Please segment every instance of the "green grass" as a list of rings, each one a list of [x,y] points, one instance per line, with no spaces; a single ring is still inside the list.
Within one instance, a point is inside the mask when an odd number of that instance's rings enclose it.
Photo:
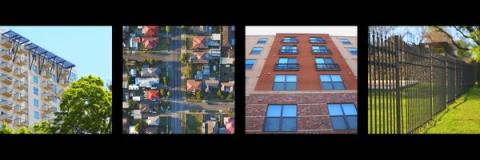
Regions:
[[[433,121],[432,125],[424,131],[428,134],[476,134],[480,133],[480,88],[472,88],[465,94],[447,107],[447,109],[436,117]]]

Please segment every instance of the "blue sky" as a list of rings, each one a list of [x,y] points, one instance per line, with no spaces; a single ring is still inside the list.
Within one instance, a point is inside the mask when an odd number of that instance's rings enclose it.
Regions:
[[[30,41],[76,65],[75,69],[77,73],[77,78],[90,74],[99,76],[103,79],[105,83],[111,83],[112,79],[112,30],[110,26],[1,26],[6,30],[12,30],[22,35]]]

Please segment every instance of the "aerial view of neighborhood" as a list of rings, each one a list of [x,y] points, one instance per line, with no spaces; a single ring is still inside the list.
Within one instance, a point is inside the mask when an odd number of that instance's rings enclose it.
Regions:
[[[123,133],[128,134],[233,134],[235,125],[234,118],[234,101],[235,97],[234,88],[234,64],[235,26],[123,26],[123,33],[123,120]]]

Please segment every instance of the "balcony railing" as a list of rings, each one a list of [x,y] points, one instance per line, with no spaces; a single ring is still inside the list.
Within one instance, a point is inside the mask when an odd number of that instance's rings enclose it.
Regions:
[[[8,123],[12,122],[14,118],[14,116],[10,114],[6,113],[7,114],[0,115],[0,121],[4,121]]]
[[[42,99],[45,101],[49,101],[53,100],[54,96],[53,94],[46,92],[42,92]]]
[[[9,62],[0,61],[0,69],[8,73],[10,73],[12,70],[13,64]]]
[[[12,91],[13,93],[12,89],[10,89],[6,87],[2,87],[1,89],[0,87],[0,95],[4,96],[5,97],[10,98],[12,95]]]
[[[0,99],[0,107],[7,110],[11,110],[13,107],[13,103],[5,99]]]
[[[50,68],[51,67],[51,63],[49,62],[44,62],[42,65],[41,63],[42,67],[46,68]]]
[[[46,90],[50,90],[53,88],[53,84],[54,85],[52,81],[42,81],[42,88]]]
[[[333,70],[340,70],[339,66],[336,64],[316,64],[316,67],[317,71]]]
[[[49,72],[42,72],[41,74],[43,78],[48,79],[50,79],[52,76],[53,75]]]
[[[14,96],[15,100],[19,102],[26,102],[27,100],[27,95],[24,93],[16,93]]]
[[[280,71],[295,71],[299,70],[299,64],[297,63],[282,63],[284,64],[277,63],[276,66],[275,70]]]
[[[8,48],[8,49],[12,47],[12,46],[11,42],[7,41],[9,40],[0,36],[0,45],[4,47],[4,48]]]
[[[11,52],[10,52],[6,49],[4,49],[0,48],[0,57],[4,59],[5,60],[10,61],[12,58]]]
[[[17,126],[27,126],[28,124],[26,119],[24,118],[17,117],[16,119],[15,117],[14,124]]]
[[[19,58],[15,60],[15,62],[18,66],[22,66],[26,65],[27,61],[27,59],[25,57],[21,56],[19,57],[17,57]]]
[[[3,84],[7,85],[11,85],[13,80],[13,78],[5,74],[1,74],[0,72],[0,80]]]
[[[26,85],[28,85],[24,82],[26,81],[20,80],[15,80],[14,84],[14,88],[20,91],[22,91],[26,89]]]
[[[14,75],[17,77],[22,78],[26,77],[27,73],[27,71],[23,69],[20,68],[16,68],[14,71]]]
[[[18,104],[14,106],[14,111],[18,114],[26,114],[27,112],[27,107],[24,106],[26,105],[20,105]]]

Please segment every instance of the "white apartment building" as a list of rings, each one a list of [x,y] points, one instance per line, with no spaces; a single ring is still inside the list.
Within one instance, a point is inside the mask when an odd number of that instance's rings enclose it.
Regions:
[[[75,65],[64,59],[31,42],[26,38],[12,31],[0,31],[0,123],[6,122],[11,128],[18,128],[23,126],[30,127],[43,120],[53,120],[55,116],[54,113],[59,111],[60,99],[61,95],[70,82],[77,78],[73,70]]]

